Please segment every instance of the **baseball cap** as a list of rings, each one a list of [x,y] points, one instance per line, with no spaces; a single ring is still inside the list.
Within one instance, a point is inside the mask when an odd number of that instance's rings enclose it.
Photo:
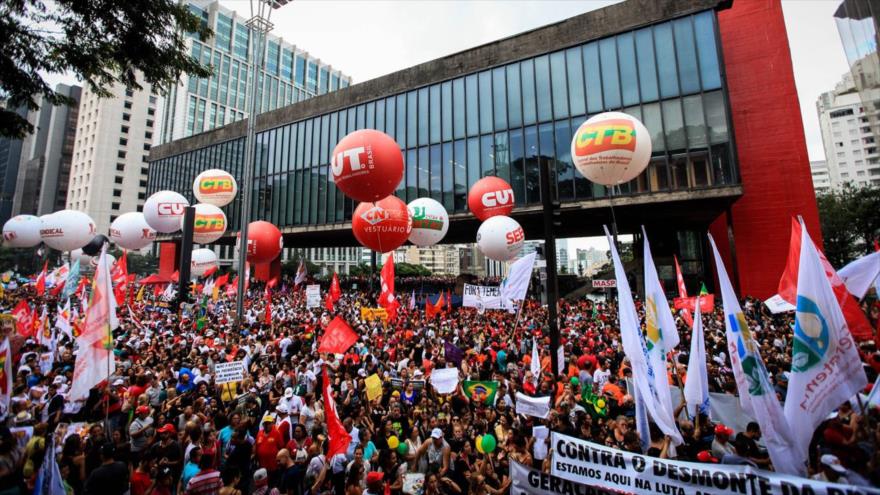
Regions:
[[[701,462],[714,463],[718,463],[719,459],[711,455],[710,451],[705,450],[697,453],[697,460]]]
[[[291,398],[294,394],[293,388],[289,387],[287,387],[284,392],[284,397],[287,398]]]
[[[821,464],[831,468],[833,470],[841,474],[846,474],[846,469],[841,463],[838,457],[834,455],[830,454],[826,454],[821,456],[820,461]]]
[[[118,379],[113,382],[113,386],[120,386],[124,385],[124,380],[122,379]]]
[[[268,414],[266,414],[262,419],[261,423],[275,423],[275,419],[272,415]]]
[[[143,406],[138,406],[136,410],[136,414],[147,413],[149,413],[150,410],[148,406],[142,405]]]
[[[286,404],[280,403],[276,406],[276,410],[278,413],[287,414],[288,412],[288,408]]]
[[[717,424],[714,430],[715,435],[727,436],[728,437],[733,434],[733,430],[729,428],[722,424]]]
[[[160,427],[157,431],[157,433],[176,433],[176,429],[175,428],[172,424],[168,423]]]
[[[374,484],[382,482],[383,478],[383,474],[379,472],[372,471],[367,474],[366,481],[367,484]]]
[[[264,468],[260,468],[255,471],[253,477],[255,484],[260,486],[268,483],[268,471]]]
[[[443,438],[443,433],[441,429],[439,428],[434,428],[431,432],[431,436],[432,438],[441,439]]]

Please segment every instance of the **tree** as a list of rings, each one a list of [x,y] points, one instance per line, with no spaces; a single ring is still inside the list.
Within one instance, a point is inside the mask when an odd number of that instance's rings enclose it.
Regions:
[[[282,275],[288,277],[295,277],[300,263],[300,258],[297,256],[282,264],[281,269]],[[307,272],[314,277],[320,273],[321,269],[319,266],[306,259],[305,262]]]
[[[364,262],[362,262],[357,265],[350,267],[349,271],[349,275],[355,277],[364,277],[372,275],[373,273],[372,267],[368,264]]]
[[[415,276],[430,276],[432,272],[422,265],[405,263],[395,263],[395,275],[400,277]]]
[[[54,91],[44,77],[48,74],[74,73],[98,95],[104,97],[111,95],[109,88],[118,83],[135,90],[142,89],[137,77],[161,92],[178,81],[183,72],[196,77],[208,77],[213,71],[189,55],[185,43],[188,33],[193,33],[203,39],[213,35],[207,23],[191,12],[184,2],[173,0],[52,0],[8,0],[0,3],[0,90],[0,99],[6,99],[6,109],[0,108],[0,137],[22,138],[34,130],[32,125],[14,111],[23,105],[32,110],[39,109],[39,96],[52,105],[70,104],[74,101]]]
[[[858,188],[848,184],[843,189],[818,195],[817,200],[825,254],[834,267],[839,268],[853,260],[872,251],[874,241],[880,237],[880,188],[871,185]]]

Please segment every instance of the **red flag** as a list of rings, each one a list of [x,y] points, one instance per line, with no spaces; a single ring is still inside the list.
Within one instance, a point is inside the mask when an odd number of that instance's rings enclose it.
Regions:
[[[24,300],[20,300],[17,306],[12,310],[11,314],[15,319],[18,333],[23,337],[27,338],[33,336],[34,332],[34,321],[35,317],[28,303]]]
[[[334,305],[334,301],[333,297],[331,293],[328,293],[326,297],[324,302],[325,304],[325,309],[330,312],[333,312],[335,307]]]
[[[677,257],[678,256],[674,256],[674,263],[675,265],[677,282],[680,298],[688,298],[687,294],[686,287]],[[690,310],[685,308],[681,310],[682,317],[689,327],[693,327],[693,318],[690,312]],[[701,311],[703,305],[701,303]]]
[[[328,324],[320,341],[317,351],[321,353],[343,354],[357,341],[358,336],[351,328],[342,317],[338,316]]]
[[[58,297],[58,296],[61,292],[66,284],[66,280],[62,280],[61,282],[56,284],[52,289],[50,292],[50,296],[53,297]]]
[[[175,270],[172,274],[171,277],[171,281],[175,283],[178,283],[179,281],[179,271]]]
[[[331,384],[326,366],[323,366],[323,397],[326,419],[328,430],[328,450],[326,454],[326,458],[329,462],[336,454],[343,454],[347,451],[348,447],[351,442],[351,436],[345,429],[337,413],[336,404],[331,392]]]
[[[215,288],[219,289],[221,288],[228,283],[229,279],[229,273],[223,275],[216,278],[215,281]]]
[[[334,273],[331,282],[328,295],[331,297],[333,302],[337,302],[341,297],[342,293],[337,275],[338,274]],[[392,291],[393,289],[393,279],[392,281]]]
[[[210,267],[203,273],[202,278],[207,278],[211,276],[219,269],[219,265],[214,265]]]
[[[41,297],[44,296],[46,287],[47,267],[48,261],[46,261],[42,270],[36,279],[35,288],[37,295]]]
[[[271,325],[272,321],[272,309],[271,286],[267,283],[265,290],[265,325]]]
[[[435,318],[437,314],[443,310],[445,303],[444,297],[442,293],[441,293],[436,303],[431,303],[429,299],[426,300],[426,304],[425,308],[426,316],[429,319]]]
[[[153,284],[153,292],[154,298],[156,298],[160,297],[163,293],[165,288],[163,284]]]
[[[114,294],[118,306],[123,306],[125,301],[128,290],[128,284],[129,280],[127,266],[127,251],[123,251],[122,255],[113,265],[110,270],[110,275],[113,287],[114,287]]]
[[[381,306],[387,308],[394,301],[395,281],[394,279],[395,275],[393,253],[390,252],[380,273],[381,285],[381,290],[378,303]]]
[[[816,246],[819,257],[825,271],[826,276],[830,282],[834,293],[843,313],[851,334],[858,340],[869,340],[874,337],[872,328],[858,302],[848,291],[844,283],[828,261],[821,249]],[[801,227],[798,221],[793,218],[788,260],[778,286],[778,293],[786,301],[796,306],[797,294],[797,282],[801,241]]]
[[[447,290],[446,305],[446,309],[447,313],[451,313],[453,308],[452,303],[451,291]]]

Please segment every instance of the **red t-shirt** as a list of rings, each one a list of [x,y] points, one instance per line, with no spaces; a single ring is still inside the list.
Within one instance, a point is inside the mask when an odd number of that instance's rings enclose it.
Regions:
[[[152,483],[149,473],[144,473],[136,470],[131,474],[130,481],[131,488],[130,491],[131,495],[143,495]]]
[[[255,453],[260,466],[270,471],[277,469],[276,456],[280,449],[284,447],[283,437],[277,428],[273,427],[268,434],[262,428],[257,435],[255,447]]]

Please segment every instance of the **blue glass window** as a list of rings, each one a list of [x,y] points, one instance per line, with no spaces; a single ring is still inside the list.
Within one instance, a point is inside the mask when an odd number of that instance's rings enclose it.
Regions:
[[[601,67],[603,94],[606,109],[615,109],[621,107],[619,80],[616,48],[615,43],[615,38],[607,38],[599,41],[599,48],[601,60]]]
[[[266,70],[269,74],[278,76],[278,69],[279,47],[277,42],[270,40],[268,42],[266,65]]]
[[[653,101],[659,99],[656,72],[656,65],[654,55],[653,38],[651,28],[645,28],[635,32],[636,54],[638,70],[638,76],[641,92],[641,97],[643,101]]]
[[[406,94],[399,94],[396,98],[396,117],[397,135],[396,142],[403,147],[409,147],[406,132],[407,128],[406,107]],[[415,135],[411,138],[415,141]]]
[[[493,106],[491,75],[489,71],[479,72],[479,109],[480,133],[488,133],[493,131],[493,121],[492,104]]]
[[[420,88],[418,92],[418,145],[421,146],[427,145],[429,140],[429,94],[427,88]]]
[[[510,165],[510,183],[513,190],[515,200],[518,205],[524,204],[526,196],[525,189],[525,184],[524,165],[525,167],[523,148],[523,136],[522,129],[516,129],[509,132],[509,151],[508,153]]]
[[[701,95],[692,95],[683,98],[683,106],[685,125],[687,131],[688,143],[688,148],[698,148],[705,147],[707,143],[706,127],[704,121],[702,99]]]
[[[534,63],[532,59],[521,62],[522,101],[523,123],[526,125],[534,124],[537,120],[535,85]]]
[[[228,53],[231,49],[233,24],[231,18],[221,13],[217,13],[217,17],[215,33],[215,40],[214,45],[219,48]]]
[[[539,157],[537,130],[537,126],[529,126],[524,129],[525,173],[525,184],[526,190],[525,203],[535,203],[540,202]]]
[[[545,55],[534,59],[535,64],[534,68],[535,72],[535,82],[537,95],[538,121],[543,122],[552,119],[551,94],[551,90],[549,70],[549,56]]]
[[[306,66],[304,58],[300,55],[296,54],[295,57],[295,83],[299,85],[303,89],[305,86],[305,76]]]
[[[622,93],[622,102],[624,106],[637,104],[639,101],[639,85],[637,73],[635,49],[633,43],[633,33],[625,33],[617,37],[618,56],[620,75],[620,81]]]
[[[330,85],[330,90],[333,91],[339,89],[339,75],[335,73],[334,72],[331,76]]]
[[[436,144],[431,146],[430,147],[430,180],[429,184],[430,190],[430,197],[438,202],[442,202],[441,173],[442,161],[441,146]]]
[[[385,99],[376,101],[375,118],[375,129],[380,131],[385,132],[385,122],[386,116]]]
[[[662,98],[666,98],[679,95],[678,77],[675,51],[673,42],[672,27],[669,23],[654,25],[654,34],[655,48],[657,60],[657,66],[659,74],[660,94]]]
[[[473,184],[477,182],[481,177],[480,153],[479,144],[479,138],[475,137],[467,139],[467,190],[469,191]]]
[[[416,151],[415,149],[407,150],[405,168],[406,166],[406,201],[409,202],[419,197],[417,188],[418,180],[418,168]]]
[[[495,175],[510,183],[510,162],[509,153],[508,132],[500,132],[495,134],[493,149],[495,168]]]
[[[286,48],[282,48],[281,56],[281,60],[280,73],[282,78],[287,82],[291,82],[293,68],[292,67],[292,55],[290,50]]]
[[[602,93],[601,66],[598,43],[594,42],[584,45],[584,67],[586,76],[586,86],[587,108],[588,113],[597,113],[602,111],[604,107]]]
[[[417,102],[418,99],[416,91],[410,91],[407,95],[406,119],[407,139],[406,138],[407,147],[413,147],[417,146],[418,140],[418,133],[417,135],[418,125]]]
[[[453,86],[452,90],[453,100],[453,135],[454,139],[462,139],[466,134],[465,118],[466,114],[465,109],[465,89],[464,78],[458,78],[452,81]]]
[[[452,84],[449,80],[441,84],[441,110],[440,117],[442,129],[442,135],[441,137],[443,141],[450,141],[453,137],[453,124],[452,109],[453,105],[452,94]]]
[[[430,193],[429,189],[430,183],[430,174],[429,151],[429,147],[418,148],[418,197],[429,197]]]
[[[320,68],[320,90],[319,94],[326,94],[329,90],[329,70],[325,67]]]
[[[694,45],[694,36],[693,27],[691,23],[691,17],[680,18],[673,21],[674,38],[677,56],[681,89],[682,93],[692,93],[700,90],[700,84],[697,63],[696,49]]]
[[[510,127],[517,127],[522,125],[521,92],[520,87],[520,75],[519,64],[512,64],[507,66],[506,70],[507,88],[507,104],[509,124]]]
[[[555,122],[555,150],[557,162],[556,170],[557,174],[558,190],[558,196],[560,200],[568,200],[574,198],[574,166],[571,160],[571,126],[567,119]]]
[[[680,100],[675,99],[662,102],[662,109],[663,117],[666,133],[667,145],[670,151],[685,149],[686,145],[685,133]]]
[[[494,126],[495,131],[506,129],[508,127],[507,120],[507,103],[505,73],[505,68],[497,68],[492,71],[493,87]]]
[[[711,143],[714,144],[729,141],[727,126],[726,112],[722,93],[719,91],[715,91],[704,95],[704,105],[707,122],[709,130]]]
[[[428,115],[430,119],[429,132],[429,140],[432,144],[440,142],[441,138],[441,106],[440,85],[434,85],[429,88],[429,102]]]
[[[695,32],[701,77],[704,90],[716,89],[721,87],[720,74],[714,25],[714,14],[710,10],[694,15]]]
[[[665,151],[665,137],[663,132],[663,128],[661,115],[660,104],[656,102],[643,105],[642,110],[642,121],[648,130],[652,141],[652,150],[654,153]]]
[[[466,94],[467,136],[477,135],[479,132],[479,117],[478,94],[478,83],[476,75],[470,75],[465,78]]]
[[[571,115],[581,115],[586,113],[586,108],[584,78],[581,50],[580,48],[571,48],[566,51],[565,55],[567,67],[568,81],[568,92],[570,109]]]
[[[453,170],[454,180],[454,211],[463,211],[466,207],[466,194],[468,190],[466,160],[466,145],[464,140],[455,140],[453,147],[453,154],[449,169]]]
[[[396,131],[396,123],[395,116],[396,112],[395,97],[393,96],[386,99],[386,114],[385,133],[392,137],[400,145],[402,141],[398,139]]]
[[[312,60],[308,60],[307,64],[306,83],[306,89],[312,93],[316,92],[317,88],[317,84],[318,70],[316,63]]]
[[[442,145],[442,155],[440,165],[442,176],[442,203],[448,212],[454,211],[454,166],[453,161],[452,142],[444,142]]]
[[[568,116],[568,98],[566,70],[565,52],[559,51],[550,55],[551,83],[552,90],[553,112],[554,118],[564,118]]]

